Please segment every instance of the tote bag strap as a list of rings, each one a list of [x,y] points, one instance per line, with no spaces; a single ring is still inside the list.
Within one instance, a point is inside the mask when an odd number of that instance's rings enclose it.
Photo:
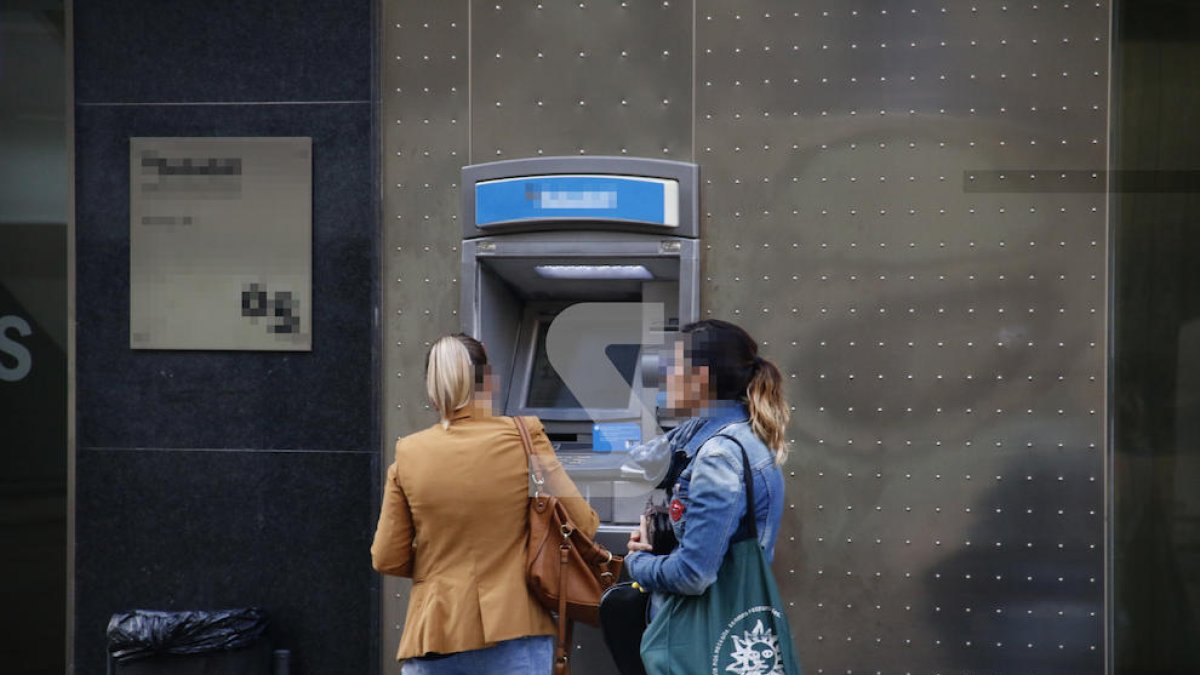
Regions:
[[[753,540],[758,538],[757,518],[755,512],[755,503],[752,474],[747,452],[745,448],[740,441],[731,435],[718,433],[713,436],[729,439],[740,448],[743,468],[743,480],[747,506],[746,511],[739,529],[747,526]]]

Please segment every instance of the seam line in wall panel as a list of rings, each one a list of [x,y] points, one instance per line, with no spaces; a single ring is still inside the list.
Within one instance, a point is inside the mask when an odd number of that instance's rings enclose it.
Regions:
[[[74,0],[64,0],[65,62],[65,147],[67,176],[66,251],[66,314],[67,318],[66,375],[67,399],[66,424],[67,476],[66,510],[65,613],[65,644],[63,645],[66,673],[75,673],[76,607],[76,549],[75,540],[77,520],[75,507],[78,489],[76,474],[78,454],[76,373],[77,369],[76,236],[76,170],[75,97]]]
[[[696,163],[696,118],[697,112],[696,108],[697,70],[697,66],[696,62],[697,56],[697,5],[699,0],[692,0],[692,6],[693,10],[692,15],[691,72],[691,81],[690,83],[691,95],[691,162]]]
[[[473,164],[473,88],[472,84],[473,66],[473,23],[472,4],[471,0],[465,0],[467,7],[467,34],[468,38],[467,53],[467,89],[468,111],[467,123],[468,143],[468,164]]]
[[[1102,466],[1105,522],[1103,542],[1103,562],[1104,590],[1102,603],[1103,647],[1104,673],[1114,673],[1114,608],[1113,604],[1115,563],[1112,544],[1115,540],[1115,502],[1111,467],[1115,459],[1115,438],[1112,406],[1115,399],[1111,365],[1115,354],[1115,249],[1112,223],[1114,208],[1113,178],[1114,156],[1117,146],[1113,136],[1114,88],[1113,90],[1115,37],[1117,2],[1113,0],[1109,5],[1108,18],[1108,71],[1107,75],[1106,148],[1105,238],[1106,250],[1105,269],[1106,273],[1104,333],[1107,344],[1107,356],[1103,363],[1103,375],[1105,402],[1104,407],[1103,432],[1106,436],[1104,459]]]
[[[263,105],[335,105],[358,104],[370,104],[371,100],[341,100],[319,101],[213,101],[187,102],[76,102],[77,106],[110,107],[143,106],[240,106]]]

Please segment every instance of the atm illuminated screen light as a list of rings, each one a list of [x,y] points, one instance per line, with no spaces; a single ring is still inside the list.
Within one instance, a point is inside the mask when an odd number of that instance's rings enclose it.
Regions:
[[[644,265],[539,265],[534,268],[540,277],[550,279],[597,280],[653,280],[653,274]]]

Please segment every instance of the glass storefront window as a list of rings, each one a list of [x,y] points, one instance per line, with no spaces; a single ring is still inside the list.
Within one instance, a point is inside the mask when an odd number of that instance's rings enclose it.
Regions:
[[[0,542],[4,542],[0,565],[0,640],[4,672],[21,675],[65,672],[67,421],[67,170],[65,25],[62,2],[12,3],[0,12],[0,420]]]
[[[1114,488],[1115,498],[1114,583],[1115,672],[1121,675],[1140,675],[1200,672],[1200,517],[1200,264],[1200,195],[1195,190],[1200,174],[1200,66],[1200,5],[1174,0],[1119,3],[1114,62],[1119,74],[1114,90],[1115,194],[1115,391]]]

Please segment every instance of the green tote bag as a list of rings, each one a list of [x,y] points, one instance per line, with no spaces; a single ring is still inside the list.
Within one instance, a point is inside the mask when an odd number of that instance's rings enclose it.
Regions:
[[[753,482],[748,459],[744,447],[742,453],[750,537],[731,544],[714,583],[700,596],[670,595],[643,634],[640,653],[648,675],[801,675],[788,622],[772,572],[759,545],[754,511]]]

